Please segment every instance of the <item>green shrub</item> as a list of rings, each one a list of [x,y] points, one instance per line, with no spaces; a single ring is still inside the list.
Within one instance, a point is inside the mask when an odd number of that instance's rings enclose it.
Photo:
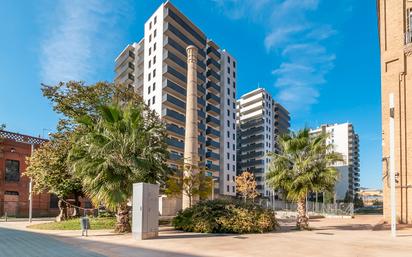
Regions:
[[[172,225],[177,229],[190,232],[211,233],[260,233],[272,231],[278,226],[277,222],[275,218],[275,214],[272,210],[268,210],[254,204],[237,201],[232,201],[219,199],[215,200],[203,201],[178,213],[178,214],[172,221]]]

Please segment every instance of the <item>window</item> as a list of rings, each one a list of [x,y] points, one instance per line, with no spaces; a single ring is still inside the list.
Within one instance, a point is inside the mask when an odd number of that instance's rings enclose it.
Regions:
[[[232,93],[233,95],[234,100],[236,97],[235,92]]]
[[[150,106],[151,102],[150,103],[150,98],[148,101],[148,106]]]
[[[235,150],[235,144],[233,144],[232,147],[233,150]]]
[[[50,196],[49,208],[58,208],[58,200],[59,200],[57,196],[58,195],[52,194]]]
[[[227,192],[229,192],[229,185],[227,185]]]
[[[227,142],[227,148],[230,148],[230,144],[231,143]]]
[[[154,56],[153,59],[153,64],[157,63],[156,62],[156,56]]]
[[[148,68],[151,68],[151,61],[149,60],[148,64]]]
[[[230,63],[230,58],[231,57],[227,56],[227,62]]]
[[[235,129],[235,123],[233,123],[232,126],[233,129]]]
[[[405,34],[405,44],[411,43],[412,41],[412,8],[408,8],[410,9],[407,9],[407,18],[406,16],[407,22],[407,30]]]
[[[153,96],[152,100],[152,104],[155,104],[155,96]]]
[[[236,78],[236,72],[233,71],[233,78]]]
[[[227,99],[227,103],[230,107],[230,99]]]
[[[233,132],[233,140],[235,140],[235,134]]]
[[[229,170],[230,165],[228,163],[227,166],[227,170]]]
[[[227,73],[230,74],[230,67],[227,67]]]
[[[232,165],[232,171],[235,172],[235,165]]]
[[[230,110],[228,108],[227,113],[227,114],[230,118]]]
[[[152,38],[151,34],[150,36],[149,34],[149,44],[151,42]]]
[[[150,22],[149,25],[149,29],[153,28],[152,27],[152,22]]]
[[[156,49],[156,43],[154,43],[153,47],[153,51],[157,50]]]
[[[236,88],[236,84],[237,83],[233,82],[233,88]]]
[[[156,69],[154,69],[153,72],[153,79],[156,75]]]
[[[152,90],[155,91],[155,83],[153,83]]]
[[[232,186],[232,191],[234,194],[235,190],[235,186]]]
[[[148,76],[148,81],[152,80],[151,79],[151,73],[149,73]]]
[[[149,49],[149,57],[151,54],[151,46]]]
[[[157,30],[155,28],[154,32],[154,36],[155,38],[157,34]]]
[[[230,179],[230,177],[228,173],[227,175],[227,181],[231,180]]]
[[[19,161],[15,160],[6,160],[6,164],[5,179],[6,182],[18,182],[20,178],[20,170]]]
[[[227,125],[230,129],[230,122],[231,121],[227,120]]]
[[[228,76],[227,81],[227,83],[230,84],[230,78]]]
[[[227,159],[230,160],[230,155],[231,154],[227,153]]]
[[[230,95],[230,90],[231,89],[227,88],[227,94]]]
[[[16,191],[5,191],[4,194],[7,195],[13,195],[17,196],[20,194]]]
[[[232,156],[233,161],[235,161],[236,158],[234,153]]]
[[[230,133],[231,132],[227,131],[227,137],[230,138]]]
[[[235,113],[232,113],[233,119],[235,119]]]
[[[236,109],[236,104],[237,103],[233,102],[233,109]]]
[[[151,89],[149,85],[148,90],[148,94],[152,93],[151,92]]]
[[[237,62],[233,61],[233,68],[236,68],[236,63]]]
[[[154,24],[158,23],[157,22],[157,16],[155,16],[154,19]]]

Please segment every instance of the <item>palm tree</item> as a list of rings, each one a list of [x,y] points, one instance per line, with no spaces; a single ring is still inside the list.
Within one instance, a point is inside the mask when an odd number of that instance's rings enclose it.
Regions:
[[[338,179],[338,172],[332,165],[336,162],[342,161],[341,155],[333,151],[333,145],[325,143],[329,134],[323,133],[315,135],[310,135],[309,129],[305,128],[295,133],[286,134],[279,137],[279,152],[270,154],[272,159],[267,176],[266,175],[268,185],[275,189],[281,189],[288,200],[297,202],[297,211],[298,213],[296,225],[298,229],[309,229],[308,219],[306,212],[306,197],[309,192],[332,192]]]
[[[94,123],[89,117],[84,117],[79,121],[81,128],[79,134],[75,137],[76,143],[69,156],[72,163],[73,171],[81,178],[85,192],[92,200],[96,204],[104,203],[108,209],[117,211],[117,222],[115,232],[130,232],[129,211],[127,204],[132,195],[132,184],[140,182],[153,183],[158,183],[164,179],[168,169],[165,163],[168,156],[165,144],[165,133],[164,126],[143,103],[137,106],[127,105],[122,106],[118,105],[104,106],[100,108],[98,121]]]

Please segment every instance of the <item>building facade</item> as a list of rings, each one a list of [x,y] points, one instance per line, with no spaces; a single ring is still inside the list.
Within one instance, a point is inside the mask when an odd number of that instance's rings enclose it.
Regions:
[[[36,148],[46,141],[43,139],[0,130],[0,216],[8,215],[6,216],[24,217],[28,217],[29,209],[29,185],[30,179],[24,175],[26,168],[26,158],[31,156],[31,151],[32,145]],[[49,194],[33,195],[32,201],[33,211],[33,217],[48,216],[56,215],[58,213],[57,198]]]
[[[384,218],[389,221],[391,217],[390,208],[389,165],[390,161],[389,150],[389,139],[390,135],[389,126],[389,120],[391,116],[389,102],[389,95],[393,93],[394,99],[394,104],[393,115],[395,123],[394,134],[395,152],[393,160],[395,164],[395,170],[397,174],[396,194],[397,204],[397,219],[402,223],[412,223],[412,147],[410,146],[412,142],[412,78],[410,75],[412,72],[412,54],[412,1],[408,0],[377,0],[377,6],[381,60],[381,80],[382,134],[382,143],[383,151],[382,155],[384,203]]]
[[[236,168],[236,151],[233,147],[235,140],[235,119],[233,115],[235,111],[236,83],[236,61],[227,51],[222,49],[214,42],[206,37],[204,33],[173,5],[168,0],[156,10],[144,25],[144,36],[139,42],[129,45],[120,53],[115,62],[115,82],[124,83],[134,87],[136,91],[152,109],[156,111],[167,125],[168,137],[168,143],[170,154],[169,165],[174,166],[182,165],[183,160],[185,128],[186,92],[187,75],[186,50],[187,45],[195,45],[198,51],[197,64],[198,128],[199,158],[199,167],[204,167],[215,180],[215,190],[217,194],[236,195],[235,185],[233,178]],[[222,157],[230,156],[230,160]],[[226,147],[229,142],[230,148]]]
[[[339,180],[335,187],[335,199],[339,201],[348,200],[353,201],[355,194],[359,193],[360,181],[360,173],[359,150],[359,136],[355,132],[353,125],[349,123],[344,123],[342,124],[333,124],[321,125],[318,129],[311,130],[311,134],[326,133],[328,134],[327,144],[332,144],[335,152],[342,154],[343,160],[344,161],[334,164],[339,173]]]
[[[268,170],[270,159],[266,153],[278,151],[277,142],[278,135],[289,132],[290,122],[290,117],[289,113],[283,106],[276,102],[268,92],[264,88],[259,88],[240,97],[237,103],[237,122],[238,132],[237,143],[238,149],[237,153],[238,163],[238,167],[237,171],[239,174],[244,171],[249,171],[254,173],[257,184],[257,188],[261,196],[270,197],[274,192],[265,184],[265,174]]]

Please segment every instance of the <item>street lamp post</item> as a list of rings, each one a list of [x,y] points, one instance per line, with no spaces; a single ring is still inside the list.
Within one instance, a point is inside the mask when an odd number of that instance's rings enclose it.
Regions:
[[[31,224],[32,220],[32,178],[30,178],[29,187],[29,221]],[[34,144],[31,144],[31,157],[33,156],[34,150]]]
[[[214,182],[218,180],[216,178],[212,178],[212,192],[211,199],[214,200],[214,196],[215,186]]]
[[[396,237],[396,191],[395,168],[395,123],[394,118],[395,114],[394,105],[394,94],[390,92],[389,97],[389,106],[390,110],[389,125],[389,134],[390,152],[389,159],[390,165],[389,163],[390,175],[390,191],[391,211],[391,231],[392,237]]]

